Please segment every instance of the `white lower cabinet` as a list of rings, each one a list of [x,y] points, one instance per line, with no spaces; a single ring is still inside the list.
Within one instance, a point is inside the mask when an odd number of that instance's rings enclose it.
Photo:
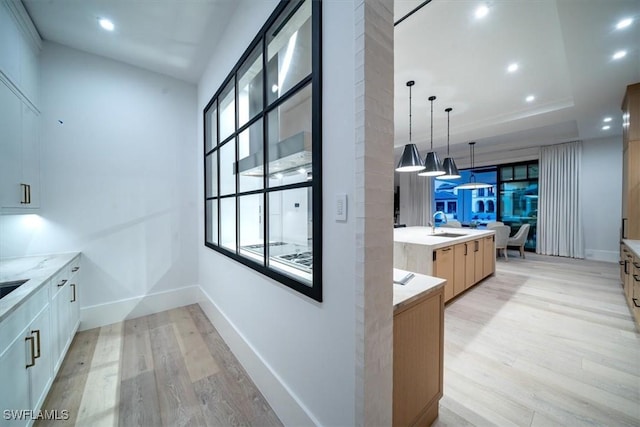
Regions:
[[[43,403],[79,325],[79,255],[54,275],[9,315],[0,322],[0,427],[31,426]]]
[[[51,348],[50,308],[48,302],[34,320],[17,335],[15,339],[0,357],[0,385],[0,402],[2,402],[2,426],[12,426],[30,425],[32,417],[30,411],[36,411],[41,407],[52,381]]]

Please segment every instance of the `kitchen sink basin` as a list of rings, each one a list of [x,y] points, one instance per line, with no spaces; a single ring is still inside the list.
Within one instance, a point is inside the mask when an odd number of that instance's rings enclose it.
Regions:
[[[28,281],[29,280],[18,280],[16,281],[12,281],[0,282],[0,298],[4,297],[16,289],[20,286]]]
[[[444,233],[436,233],[431,236],[436,237],[440,237],[453,238],[466,236],[466,234],[450,233],[446,232]]]

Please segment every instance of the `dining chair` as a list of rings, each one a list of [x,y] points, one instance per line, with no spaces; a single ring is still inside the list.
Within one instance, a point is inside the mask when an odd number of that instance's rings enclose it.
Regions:
[[[507,247],[515,247],[519,248],[521,258],[525,258],[524,249],[530,227],[530,224],[522,224],[514,236],[508,239]]]
[[[487,229],[492,229],[499,226],[503,226],[504,224],[503,222],[497,221],[490,221],[492,222],[488,222],[486,226]]]
[[[497,225],[491,228],[495,231],[495,248],[499,255],[500,250],[502,251],[504,258],[508,261],[507,249],[507,245],[509,238],[510,231],[510,227],[506,225]]]

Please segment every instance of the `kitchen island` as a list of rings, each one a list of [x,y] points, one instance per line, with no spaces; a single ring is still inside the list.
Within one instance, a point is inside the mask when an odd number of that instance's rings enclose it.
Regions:
[[[495,272],[495,232],[491,230],[485,230],[454,228],[436,228],[435,232],[429,227],[408,227],[394,229],[394,267],[427,275],[439,277],[447,280],[444,291],[445,303]]]
[[[443,367],[444,301],[443,290],[446,280],[413,272],[414,276],[403,285],[394,283],[393,288],[394,317],[393,324],[393,426],[407,426],[430,425],[437,418],[439,401],[443,394]],[[410,272],[394,268],[394,282],[404,277]]]

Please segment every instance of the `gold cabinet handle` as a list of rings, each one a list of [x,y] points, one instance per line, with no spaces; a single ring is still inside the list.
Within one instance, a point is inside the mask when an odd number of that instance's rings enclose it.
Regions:
[[[32,330],[31,332],[32,336],[34,334],[36,334],[37,341],[36,342],[37,355],[34,355],[34,359],[40,358],[41,354],[41,343],[40,330]]]
[[[28,336],[30,337],[25,337],[25,341],[29,341],[30,343],[31,359],[31,363],[27,364],[25,368],[29,368],[35,366],[35,356],[34,358],[35,350],[35,338],[32,336]]]
[[[76,302],[76,284],[70,284],[71,289],[72,287],[73,293],[72,300],[69,302]]]
[[[20,184],[21,188],[21,198],[20,203],[23,204],[27,204],[27,185],[23,183]]]
[[[29,185],[27,185],[27,204],[31,204],[31,186]]]
[[[70,271],[74,272],[77,272],[80,268],[81,267],[77,267],[77,266],[71,269],[73,270]]]

